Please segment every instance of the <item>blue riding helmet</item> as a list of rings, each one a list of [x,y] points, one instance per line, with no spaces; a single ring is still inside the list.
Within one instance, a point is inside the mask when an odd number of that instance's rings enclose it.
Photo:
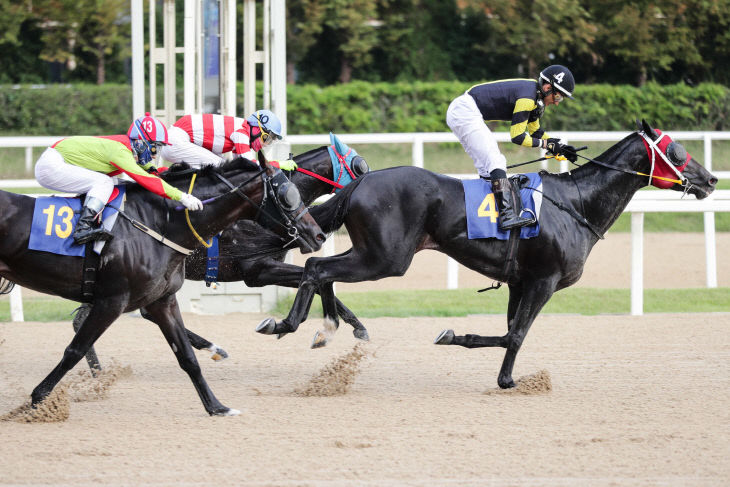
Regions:
[[[282,139],[282,125],[280,120],[274,113],[269,110],[262,109],[255,112],[249,116],[246,120],[251,127],[258,127],[261,131],[262,142],[267,143],[272,136],[275,139]]]
[[[130,127],[127,133],[133,150],[137,157],[138,164],[145,165],[151,161],[157,154],[157,150],[160,145],[169,145],[167,129],[163,123],[146,112],[145,116],[137,118]]]

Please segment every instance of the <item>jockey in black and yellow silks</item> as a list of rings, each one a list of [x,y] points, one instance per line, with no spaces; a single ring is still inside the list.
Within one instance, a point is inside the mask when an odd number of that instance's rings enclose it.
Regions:
[[[572,98],[575,83],[572,73],[565,66],[553,65],[544,69],[537,80],[527,79],[511,79],[491,82],[475,85],[453,101],[448,108],[446,118],[447,123],[473,161],[480,177],[491,180],[500,215],[499,220],[500,228],[505,230],[529,224],[533,221],[519,216],[519,198],[515,196],[506,178],[506,158],[499,150],[495,137],[484,122],[491,121],[511,121],[510,136],[513,143],[523,146],[544,148],[556,155],[563,154],[570,159],[575,160],[574,148],[560,144],[559,140],[550,138],[540,127],[540,119],[546,106],[557,105],[566,97]]]

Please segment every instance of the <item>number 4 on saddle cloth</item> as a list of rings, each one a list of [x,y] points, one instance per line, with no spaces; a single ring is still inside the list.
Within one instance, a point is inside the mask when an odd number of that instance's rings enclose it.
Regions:
[[[80,217],[82,204],[80,197],[67,197],[52,196],[36,198],[28,249],[33,250],[44,251],[67,256],[85,256],[86,244],[79,245],[75,243],[72,237],[74,228]],[[102,224],[107,230],[111,230],[118,216],[118,209],[122,209],[125,193],[125,186],[115,186],[109,202],[102,213]],[[94,251],[99,255],[105,242],[99,241],[94,244]]]
[[[496,238],[500,240],[508,240],[510,232],[499,229],[498,222],[499,214],[490,182],[480,178],[462,181],[464,187],[468,237],[469,239],[490,238]],[[538,222],[542,198],[542,181],[540,175],[536,173],[529,173],[517,176],[519,183],[523,212],[532,212]],[[520,228],[520,239],[527,239],[539,236],[539,223],[531,225]]]

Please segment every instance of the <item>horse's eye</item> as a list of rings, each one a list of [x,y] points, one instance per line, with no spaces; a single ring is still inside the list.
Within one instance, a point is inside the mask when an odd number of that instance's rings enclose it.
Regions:
[[[296,210],[300,206],[302,202],[300,194],[296,186],[291,183],[285,183],[280,186],[277,194],[279,202],[285,210],[290,211]]]

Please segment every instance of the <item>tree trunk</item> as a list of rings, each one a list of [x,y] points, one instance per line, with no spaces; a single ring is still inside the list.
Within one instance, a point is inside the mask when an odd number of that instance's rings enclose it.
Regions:
[[[98,60],[97,65],[97,85],[101,85],[105,83],[105,59],[104,50],[101,46],[97,51],[98,52],[97,57]]]
[[[344,84],[344,83],[348,83],[351,81],[352,73],[352,67],[348,60],[343,56],[341,63],[340,82]]]
[[[295,63],[291,61],[287,61],[286,65],[287,79],[287,84],[292,84],[292,85],[296,83],[295,74]]]

